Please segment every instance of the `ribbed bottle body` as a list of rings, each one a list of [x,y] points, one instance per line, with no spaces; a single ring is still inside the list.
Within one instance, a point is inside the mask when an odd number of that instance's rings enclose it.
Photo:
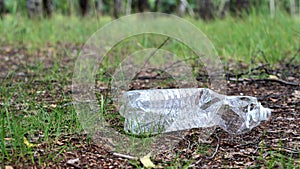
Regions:
[[[136,134],[154,134],[164,132],[178,131],[192,128],[211,127],[217,125],[230,133],[237,134],[247,131],[258,125],[261,120],[266,120],[270,114],[270,110],[262,107],[256,98],[248,96],[227,96],[219,94],[209,89],[203,88],[188,88],[184,89],[162,89],[136,90],[125,92],[121,98],[121,106],[119,112],[125,119],[124,130]]]

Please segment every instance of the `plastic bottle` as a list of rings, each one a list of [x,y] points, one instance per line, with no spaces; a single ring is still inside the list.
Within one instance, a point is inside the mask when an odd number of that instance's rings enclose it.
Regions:
[[[139,135],[144,134],[153,134],[184,130],[194,128],[202,128],[215,126],[219,126],[231,134],[240,134],[250,130],[254,127],[258,126],[262,120],[268,120],[271,114],[271,110],[262,106],[255,97],[245,96],[227,96],[219,94],[207,88],[186,88],[184,89],[160,89],[136,90],[125,92],[120,99],[121,105],[119,112],[125,119],[124,130],[128,132]]]

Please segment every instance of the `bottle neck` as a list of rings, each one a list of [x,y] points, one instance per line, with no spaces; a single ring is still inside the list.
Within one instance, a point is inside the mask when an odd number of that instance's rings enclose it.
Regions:
[[[260,120],[268,120],[270,118],[272,109],[267,108],[263,107],[259,102],[260,110]]]

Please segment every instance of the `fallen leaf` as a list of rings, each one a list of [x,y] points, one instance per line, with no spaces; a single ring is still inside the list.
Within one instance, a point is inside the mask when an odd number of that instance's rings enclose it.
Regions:
[[[300,98],[300,91],[296,90],[291,94],[295,97],[298,98]]]
[[[278,77],[274,75],[269,75],[269,78],[272,79],[278,79]]]
[[[52,108],[56,108],[58,106],[55,104],[51,104],[50,107]]]
[[[77,159],[71,159],[67,161],[67,164],[73,164],[80,161],[79,158],[75,158]]]
[[[28,141],[26,137],[24,137],[23,140],[24,140],[24,144],[29,148],[30,148],[37,146],[33,144]]]
[[[151,154],[150,152],[149,154],[141,158],[140,159],[140,160],[144,167],[149,168],[155,168],[155,166],[151,160],[150,158]]]
[[[58,106],[55,104],[51,104],[49,105],[45,105],[42,107],[47,108],[56,108]]]
[[[5,166],[5,169],[13,169],[13,167],[11,166]]]
[[[36,91],[37,94],[45,94],[47,92],[45,91]]]
[[[273,102],[277,102],[279,99],[270,98],[271,101]]]
[[[60,146],[64,145],[64,143],[59,141],[57,141],[56,144]]]
[[[9,141],[13,139],[11,138],[4,138],[5,141]]]

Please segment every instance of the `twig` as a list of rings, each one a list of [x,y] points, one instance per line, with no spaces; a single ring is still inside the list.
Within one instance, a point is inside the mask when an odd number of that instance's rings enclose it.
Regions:
[[[300,52],[300,48],[299,48],[292,58],[290,60],[288,64],[286,65],[290,65],[290,62],[291,64],[294,60],[294,58],[295,60],[298,55],[299,57]]]
[[[190,165],[189,164],[189,168],[195,167],[197,165],[202,161],[202,158],[199,159],[199,160],[194,163]]]
[[[211,155],[213,156],[207,157],[206,155],[206,159],[213,159],[218,151],[220,143],[220,140],[218,136],[216,135],[214,136],[217,138],[218,142],[215,150],[213,154]]]
[[[83,168],[78,165],[71,163],[67,163],[67,165],[71,165],[70,166],[75,168],[76,169],[81,169]]]
[[[184,140],[188,142],[188,148],[187,146],[186,151],[187,153],[190,149],[190,146],[191,142],[187,139],[183,138]]]
[[[300,86],[300,84],[298,83],[290,82],[280,79],[272,79],[268,78],[256,79],[238,78],[230,78],[227,80],[231,81],[238,82],[250,81],[248,82],[262,81],[271,82],[275,82],[286,85],[295,86]]]
[[[154,49],[156,50],[152,52],[145,61],[143,67],[144,68],[151,58],[152,57],[156,54],[156,52],[160,49],[169,41],[170,37],[167,37],[167,40],[166,38],[162,44],[159,44],[161,45],[157,47],[159,48]],[[136,74],[134,78],[132,79],[137,79],[137,77],[139,73],[134,73]]]
[[[78,165],[74,163],[81,161],[78,159],[80,158],[75,158],[77,159],[71,159],[66,162],[67,164],[68,165],[69,165],[77,169],[81,169],[82,168]]]
[[[280,79],[274,79],[264,78],[262,79],[253,79],[250,81],[266,81],[275,82],[287,85],[294,86],[300,86],[300,84],[298,83],[290,82]]]
[[[276,150],[283,151],[287,153],[294,154],[299,154],[299,151],[298,150],[294,150],[289,148],[283,147],[271,147],[272,150]]]
[[[263,58],[266,63],[270,63],[266,57],[265,52],[261,50],[260,53],[261,53]]]
[[[158,80],[166,80],[173,79],[175,78],[169,77],[157,77],[153,76],[155,77],[145,76],[141,76],[137,78],[132,79],[135,80],[155,80],[153,79]]]
[[[176,65],[183,62],[191,60],[196,59],[196,57],[190,57],[192,58],[182,59],[184,60],[179,60],[166,67],[165,67],[163,71],[167,71],[166,70],[171,68]]]
[[[133,160],[139,160],[137,159],[139,158],[128,155],[117,153],[113,153],[113,155],[119,157],[128,159]]]
[[[194,143],[190,146],[190,149],[193,149],[194,145],[195,146],[199,144],[196,142]]]
[[[244,75],[250,74],[252,72],[256,70],[259,70],[266,67],[267,66],[269,66],[269,64],[264,64],[259,66],[258,66],[249,70],[250,71],[240,73],[236,75],[236,77],[240,77]]]
[[[218,136],[216,135],[215,134],[215,138],[217,138],[218,142],[215,150],[213,154],[211,154],[213,155],[209,157],[205,156],[206,159],[213,159],[216,155],[219,149],[220,144],[220,140]],[[201,162],[203,158],[201,158],[194,163],[190,165],[189,164],[189,168],[195,167],[197,165]]]
[[[167,37],[167,38],[159,47],[155,49],[155,52],[154,50],[146,60],[143,66],[144,68],[146,64],[147,64],[151,57],[153,57],[159,49],[160,49],[167,43],[170,38],[171,37]]]

